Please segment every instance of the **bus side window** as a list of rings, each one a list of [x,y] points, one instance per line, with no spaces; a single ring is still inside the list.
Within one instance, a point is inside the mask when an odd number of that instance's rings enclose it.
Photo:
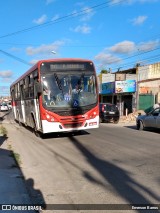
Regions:
[[[20,95],[22,101],[24,98],[24,80],[23,78],[20,82]]]
[[[34,95],[34,98],[38,99],[36,98],[38,98],[38,94],[36,90],[36,86],[35,86],[38,81],[38,76],[36,77],[34,77],[34,84],[33,82],[34,87],[33,91]]]
[[[37,69],[33,71],[32,76],[32,80],[31,80],[33,83],[33,96],[34,98],[38,98],[38,95],[35,88],[35,85],[38,81],[38,69]]]
[[[15,99],[18,100],[18,84],[16,84],[15,87]]]
[[[29,98],[29,79],[27,75],[25,79],[24,92],[24,97],[25,99]]]
[[[12,88],[11,89],[11,93],[12,101],[16,100],[15,99],[15,91],[14,87]]]
[[[18,85],[17,89],[18,87],[17,94],[17,99],[20,100],[20,83],[18,81]]]
[[[29,98],[33,98],[34,96],[34,82],[33,75],[32,73],[29,77]]]

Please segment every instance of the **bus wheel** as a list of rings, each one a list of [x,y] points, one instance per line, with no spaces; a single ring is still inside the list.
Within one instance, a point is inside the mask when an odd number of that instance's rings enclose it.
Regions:
[[[22,126],[22,124],[20,120],[20,114],[18,112],[18,122],[19,126]]]
[[[32,115],[32,128],[34,133],[37,137],[41,137],[41,133],[38,131],[37,130],[35,121]]]
[[[41,137],[41,132],[35,130],[34,132],[37,137]]]

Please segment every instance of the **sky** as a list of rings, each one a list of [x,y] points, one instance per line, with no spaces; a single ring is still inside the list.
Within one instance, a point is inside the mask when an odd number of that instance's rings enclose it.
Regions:
[[[78,58],[89,59],[93,61],[95,65],[97,74],[103,69],[109,70],[113,73],[117,71],[132,68],[139,62],[141,65],[152,64],[160,61],[160,0],[62,0],[1,0],[0,15],[0,24],[1,28],[0,33],[0,95],[8,93],[8,89],[12,82],[24,73],[39,60],[53,58]]]

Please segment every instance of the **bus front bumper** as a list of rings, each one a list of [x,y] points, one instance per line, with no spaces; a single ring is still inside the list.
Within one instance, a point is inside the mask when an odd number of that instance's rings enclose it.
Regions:
[[[74,131],[85,130],[89,129],[98,128],[99,126],[99,116],[98,116],[93,119],[87,120],[81,125],[77,124],[79,123],[74,123],[62,124],[59,122],[49,122],[46,120],[42,120],[42,131],[45,135],[46,133],[63,132],[70,132]]]

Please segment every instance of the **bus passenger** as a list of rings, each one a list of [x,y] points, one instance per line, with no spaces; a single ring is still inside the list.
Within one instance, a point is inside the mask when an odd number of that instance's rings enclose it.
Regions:
[[[79,82],[79,80],[75,87],[72,91],[72,94],[80,94],[78,93],[83,92],[81,84]]]

